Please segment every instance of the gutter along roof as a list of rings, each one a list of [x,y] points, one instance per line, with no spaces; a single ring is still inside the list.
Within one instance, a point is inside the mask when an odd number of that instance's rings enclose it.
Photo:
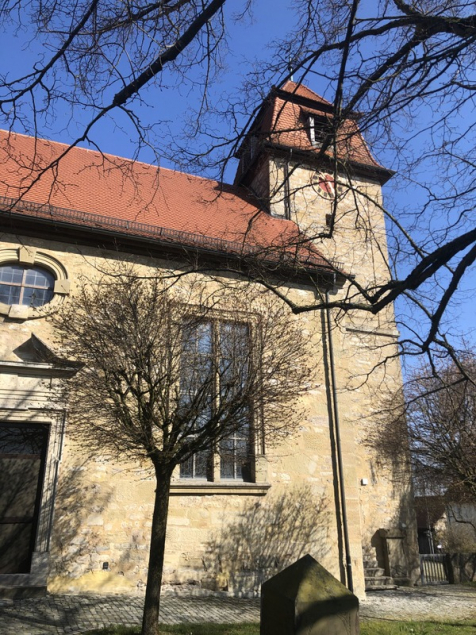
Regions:
[[[301,233],[294,222],[272,217],[242,188],[195,176],[77,147],[68,150],[67,145],[0,130],[0,218],[5,225],[21,222],[38,227],[42,224],[53,225],[58,233],[73,228],[77,229],[76,238],[91,232],[98,237],[113,234],[120,237],[119,243],[133,239],[152,241],[157,245],[241,259],[258,258],[277,267],[334,272],[334,268]]]

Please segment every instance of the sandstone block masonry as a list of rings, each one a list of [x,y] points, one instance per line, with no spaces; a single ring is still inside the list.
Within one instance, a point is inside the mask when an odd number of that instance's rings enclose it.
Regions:
[[[92,284],[105,271],[116,271],[126,262],[146,276],[171,275],[213,256],[213,267],[200,275],[204,285],[256,285],[239,276],[237,244],[253,250],[265,237],[274,249],[286,232],[307,237],[311,262],[301,263],[297,247],[298,270],[279,278],[279,292],[297,305],[311,305],[328,293],[336,302],[352,296],[357,304],[360,297],[351,281],[354,274],[370,290],[390,277],[380,183],[390,175],[371,158],[361,139],[359,164],[351,156],[335,180],[329,156],[320,158],[308,137],[307,108],[333,110],[308,89],[301,95],[293,87],[286,93],[296,119],[286,121],[280,144],[272,144],[280,121],[273,119],[274,131],[261,132],[262,116],[250,134],[258,140],[246,161],[241,157],[237,185],[221,189],[215,182],[110,157],[110,166],[127,163],[129,172],[105,169],[102,156],[76,148],[72,165],[66,164],[64,182],[67,194],[53,183],[28,190],[0,237],[0,269],[10,290],[12,272],[38,266],[55,279],[47,301],[42,306],[23,305],[12,297],[0,305],[0,429],[9,440],[9,452],[0,450],[0,461],[28,461],[37,489],[18,478],[9,482],[11,498],[1,498],[1,517],[11,519],[0,539],[11,542],[28,502],[31,534],[22,535],[27,560],[6,563],[0,585],[39,587],[55,592],[138,592],[146,581],[154,480],[146,464],[132,464],[91,452],[73,437],[66,404],[51,399],[57,384],[76,369],[56,363],[59,354],[52,315],[61,303],[73,301],[81,284]],[[164,583],[255,596],[262,582],[308,552],[337,579],[346,581],[342,494],[345,498],[350,561],[357,595],[364,596],[364,557],[385,566],[381,529],[402,535],[403,578],[413,579],[416,537],[410,477],[394,479],[393,466],[384,464],[363,442],[378,421],[377,414],[384,398],[402,385],[393,307],[376,315],[362,310],[331,311],[329,326],[325,313],[317,310],[289,316],[307,334],[316,377],[300,397],[298,431],[276,447],[254,446],[252,479],[221,478],[217,469],[213,481],[181,477],[178,469],[172,484],[168,523]],[[25,177],[23,158],[0,179],[1,196],[17,198]],[[41,432],[41,450],[21,453],[12,440],[29,428]],[[335,402],[338,406],[343,473],[338,472]],[[286,133],[293,125],[305,143],[297,149]],[[331,381],[329,347],[332,337],[335,384]],[[55,144],[44,142],[44,156],[54,151]],[[2,186],[21,172],[20,183]],[[283,262],[290,263],[289,244],[284,250]],[[330,187],[339,190],[337,200],[328,196]],[[282,262],[275,258],[273,283]],[[177,235],[190,242],[178,249]],[[303,276],[313,266],[320,275]]]
[[[168,528],[165,581],[171,584],[187,584],[234,593],[256,594],[265,579],[308,551],[337,577],[342,574],[335,492],[335,473],[329,417],[321,316],[313,313],[296,317],[313,336],[312,353],[318,370],[316,382],[302,398],[304,416],[298,434],[261,457],[256,483],[190,483],[177,478],[173,485]],[[4,321],[1,325],[1,358],[12,365],[2,376],[1,402],[3,422],[42,421],[51,431],[42,505],[38,554],[48,554],[48,564],[41,573],[51,592],[122,591],[140,590],[145,584],[154,482],[149,472],[137,466],[113,462],[102,456],[91,457],[68,437],[67,412],[49,408],[48,393],[52,379],[43,377],[31,342],[33,337],[54,348],[54,329],[47,317],[31,321]],[[362,545],[372,548],[376,531],[404,521],[411,528],[407,503],[409,484],[394,484],[390,469],[376,464],[376,459],[359,443],[371,418],[376,391],[382,390],[383,382],[394,384],[400,380],[397,361],[361,382],[394,340],[394,333],[356,322],[353,315],[335,324],[333,335],[338,354],[336,364],[352,557],[357,592],[363,595]],[[118,258],[117,254],[78,248],[64,243],[29,238],[28,244],[62,263],[68,273],[73,293],[82,276],[89,278]],[[146,258],[128,258],[147,271],[157,271],[163,264]],[[15,236],[4,236],[0,249],[19,249],[20,243]],[[290,290],[299,300],[310,300],[310,292],[304,288]],[[382,351],[381,340],[388,347]]]

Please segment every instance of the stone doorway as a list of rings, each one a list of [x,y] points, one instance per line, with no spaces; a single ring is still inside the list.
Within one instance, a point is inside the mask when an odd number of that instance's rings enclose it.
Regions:
[[[22,423],[0,422],[0,574],[30,574],[32,556],[35,546],[45,469],[45,463],[49,429],[46,425],[30,423]]]

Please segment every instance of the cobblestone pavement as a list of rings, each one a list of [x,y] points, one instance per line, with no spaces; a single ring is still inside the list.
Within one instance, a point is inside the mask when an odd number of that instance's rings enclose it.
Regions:
[[[45,598],[16,601],[0,601],[0,635],[63,635],[83,632],[90,629],[117,623],[132,625],[140,623],[143,600],[142,596],[111,596],[83,595],[71,596],[50,595]],[[410,619],[419,620],[427,619],[448,620],[476,619],[476,589],[456,586],[440,586],[375,592],[369,593],[361,605],[361,618],[378,618],[394,620]],[[241,599],[224,597],[182,596],[164,595],[161,604],[161,618],[164,623],[195,622],[257,622],[259,618],[259,599]]]
[[[45,598],[5,602],[0,602],[0,635],[32,635],[81,633],[86,630],[112,624],[136,625],[141,622],[143,602],[143,596],[50,595]],[[163,623],[180,623],[215,622],[219,623],[248,622],[259,621],[259,600],[222,597],[183,597],[164,595],[161,600],[161,619]]]
[[[450,585],[439,585],[437,586],[411,587],[401,587],[394,591],[374,591],[367,593],[367,598],[360,603],[360,615],[364,618],[378,618],[392,620],[413,620],[417,621],[430,620],[442,621],[456,620],[476,620],[476,589],[468,586]]]

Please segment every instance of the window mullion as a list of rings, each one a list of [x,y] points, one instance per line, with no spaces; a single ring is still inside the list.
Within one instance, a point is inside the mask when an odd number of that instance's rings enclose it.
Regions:
[[[262,397],[252,404],[252,408],[253,424],[252,429],[255,437],[254,446],[257,450],[258,454],[266,454],[264,427],[264,415],[263,400]],[[250,330],[250,337],[252,336],[256,342],[260,342],[258,353],[255,348],[251,348],[252,354],[249,356],[252,358],[252,362],[256,364],[259,375],[259,381],[263,383],[263,370],[262,366],[256,358],[257,355],[261,356],[263,351],[262,334],[262,330],[260,325],[258,322],[254,327],[255,332]],[[261,394],[261,386],[258,392]]]
[[[24,267],[22,274],[22,280],[20,289],[19,304],[22,305],[23,303],[24,293],[26,282],[27,269],[25,268]]]
[[[210,416],[215,418],[217,425],[221,424],[219,415],[223,406],[227,411],[227,417],[231,416],[229,409],[233,405],[226,400],[235,398],[240,399],[239,390],[246,390],[246,384],[252,371],[257,360],[250,360],[250,355],[254,355],[250,325],[230,319],[226,321],[212,319],[202,322],[202,327],[197,325],[197,343],[201,336],[199,332],[204,330],[204,324],[207,324],[207,344],[203,343],[194,352],[202,357],[197,366],[197,372],[202,368],[207,368],[207,374],[211,373],[209,386],[201,385],[206,392],[207,406],[207,416],[203,421],[206,426]],[[259,452],[255,446],[257,433],[254,429],[254,423],[261,418],[255,415],[256,410],[260,411],[260,407],[250,402],[249,405],[237,403],[236,417],[242,418],[236,421],[236,426],[230,425],[229,434],[226,427],[233,422],[227,420],[227,425],[223,430],[218,430],[218,438],[208,454],[207,471],[208,479],[215,482],[250,481],[253,477],[253,457]],[[196,478],[198,454],[191,458],[194,467],[189,468],[185,462],[181,475],[186,478]],[[203,479],[203,461],[199,472]]]

